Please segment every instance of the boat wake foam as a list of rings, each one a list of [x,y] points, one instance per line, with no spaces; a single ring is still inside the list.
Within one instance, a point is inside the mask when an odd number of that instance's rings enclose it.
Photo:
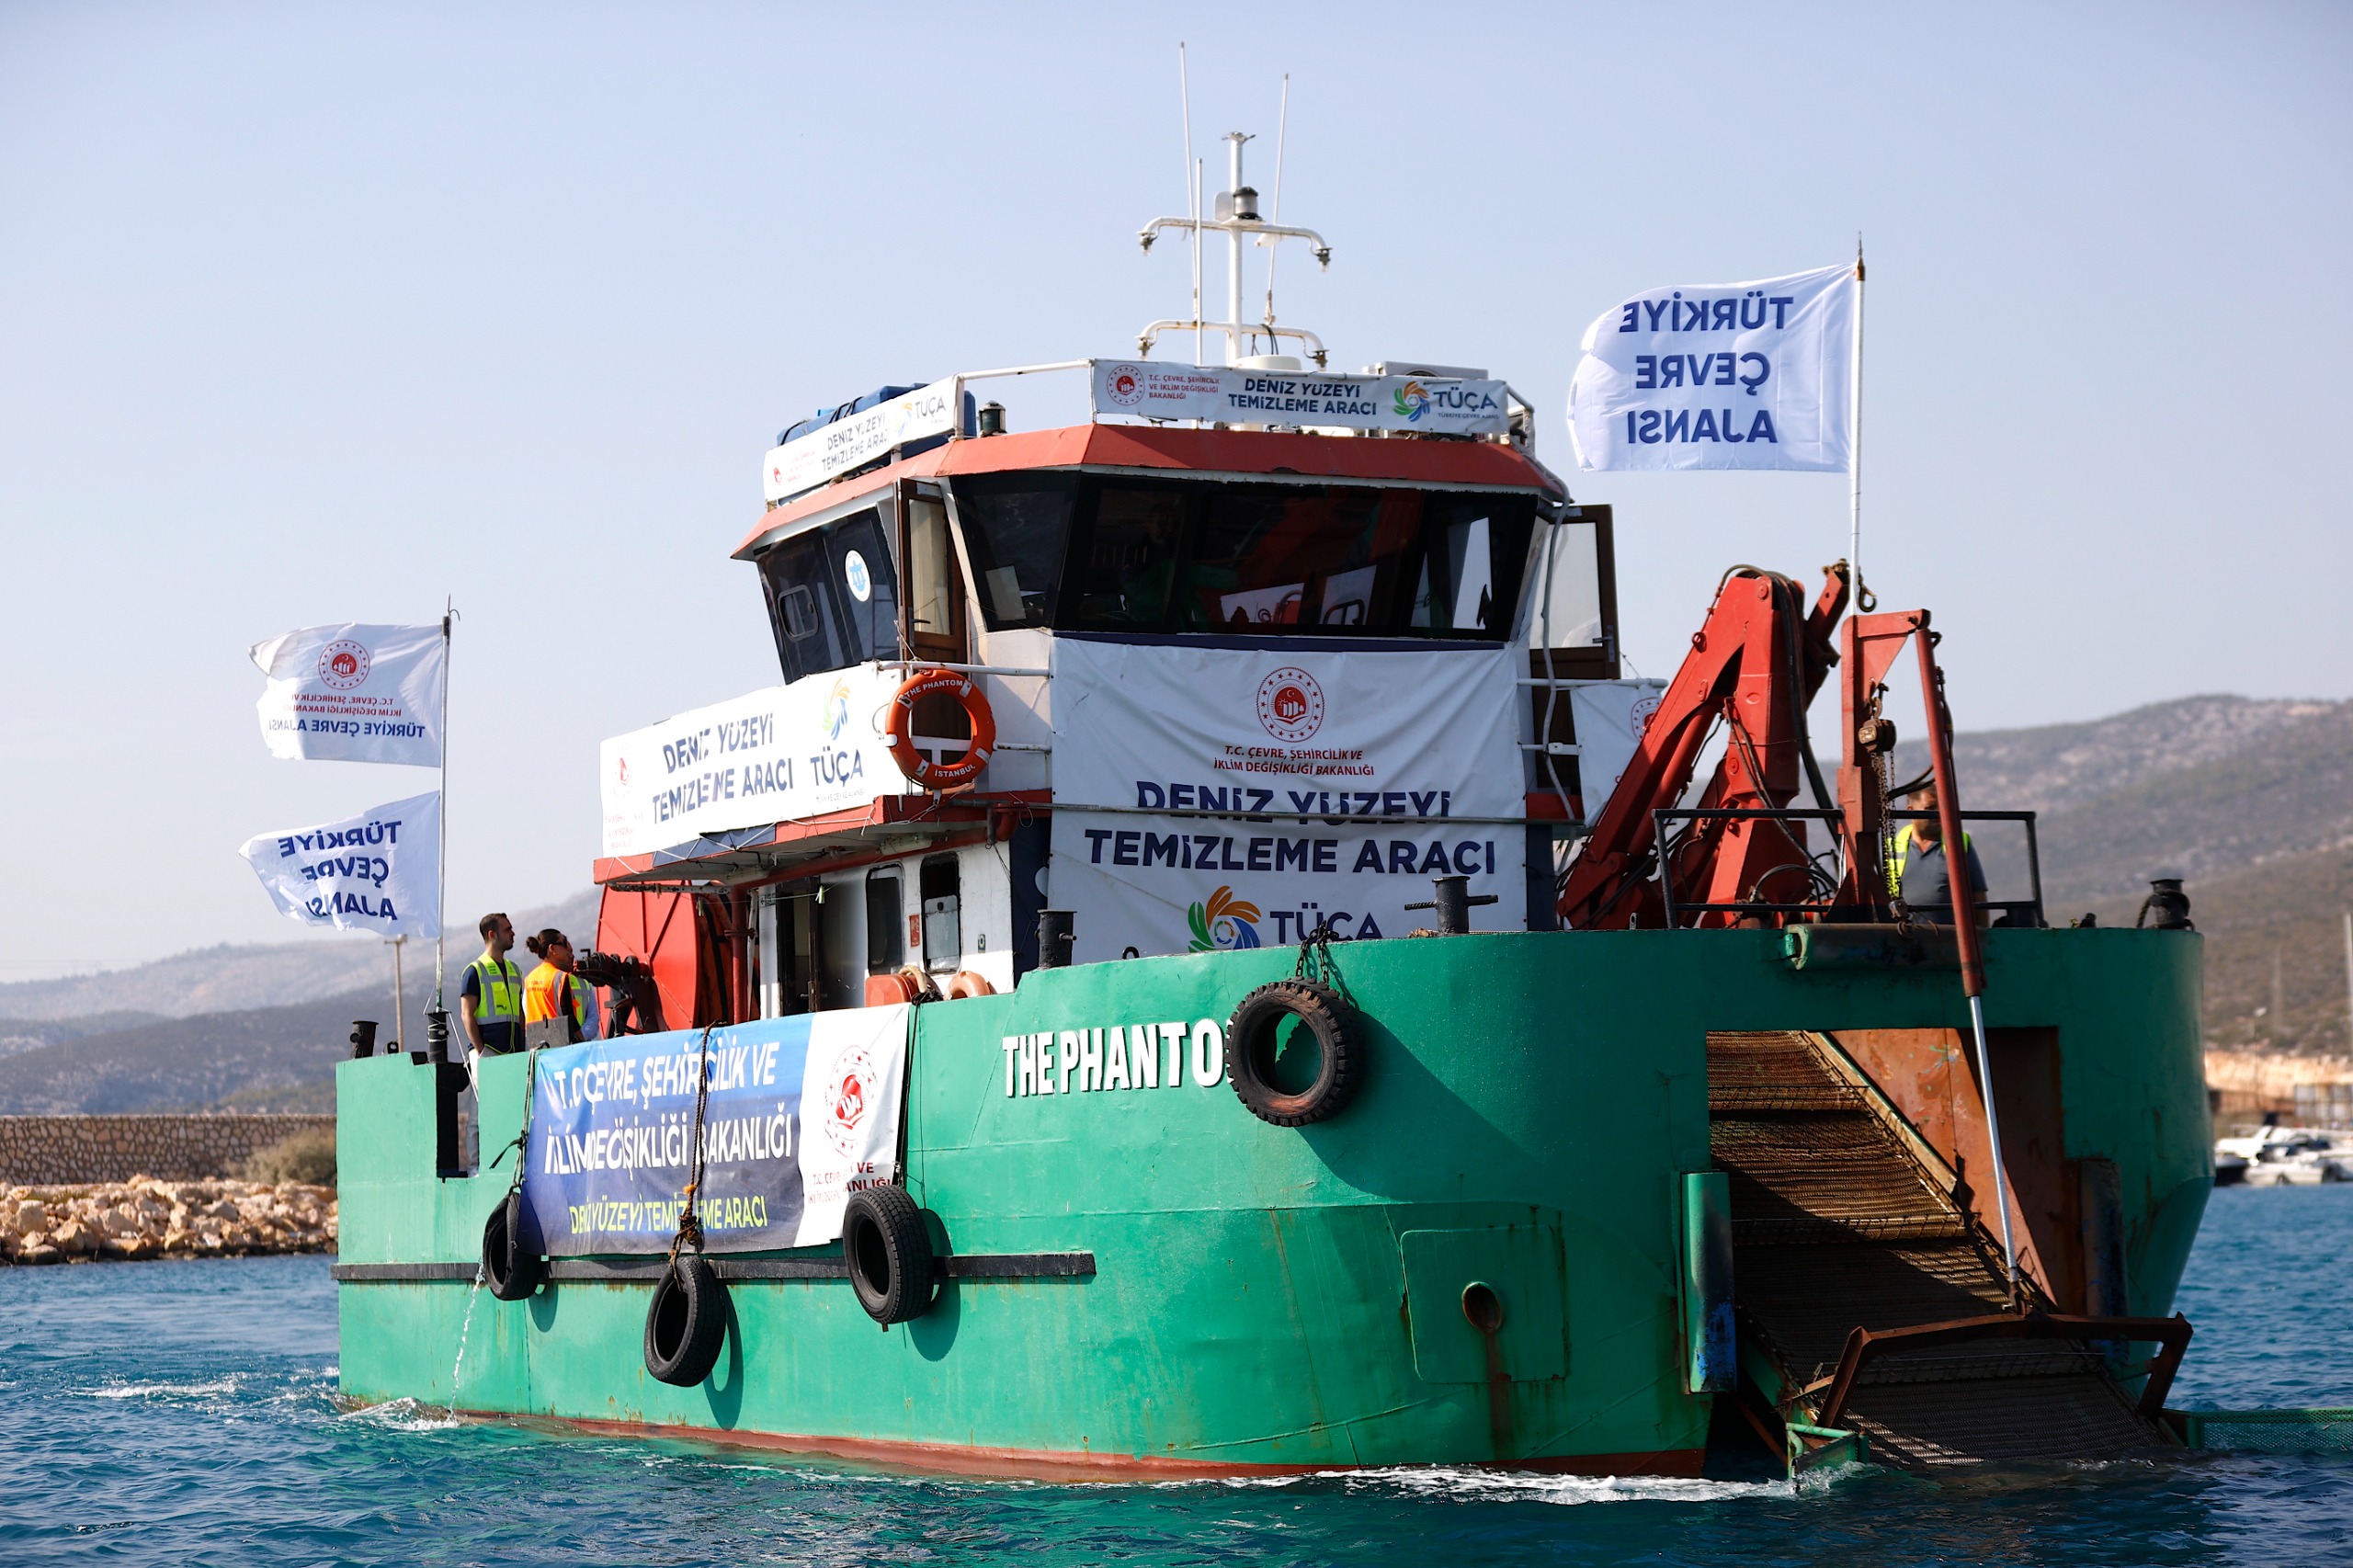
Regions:
[[[87,1392],[87,1397],[116,1400],[171,1398],[201,1398],[233,1393],[237,1391],[239,1381],[235,1375],[215,1381],[194,1383],[153,1382],[140,1383],[110,1383]]]
[[[1211,1483],[1169,1483],[1171,1486],[1211,1484],[1237,1488],[1336,1487],[1349,1493],[1478,1502],[1525,1501],[1563,1506],[1621,1502],[1718,1502],[1750,1496],[1790,1497],[1795,1490],[1788,1481],[1733,1482],[1685,1477],[1563,1475],[1557,1473],[1437,1467],[1398,1467],[1265,1478],[1232,1478]]]
[[[423,1405],[412,1398],[403,1397],[384,1403],[359,1406],[341,1413],[339,1420],[404,1432],[444,1431],[460,1427],[469,1424],[438,1405]]]

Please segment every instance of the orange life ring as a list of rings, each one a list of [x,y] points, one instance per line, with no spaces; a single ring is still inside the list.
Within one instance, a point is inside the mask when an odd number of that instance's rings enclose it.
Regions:
[[[972,787],[986,766],[995,744],[995,725],[992,708],[979,687],[963,674],[936,666],[916,672],[902,684],[891,699],[885,732],[889,750],[904,775],[926,791],[948,792]],[[934,762],[917,751],[913,735],[913,714],[919,700],[933,694],[953,696],[963,710],[972,731],[968,751],[955,761]]]

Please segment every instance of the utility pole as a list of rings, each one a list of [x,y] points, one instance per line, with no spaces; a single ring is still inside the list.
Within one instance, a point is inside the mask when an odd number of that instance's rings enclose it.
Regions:
[[[403,952],[407,937],[404,935],[397,937],[387,939],[385,944],[392,948],[395,971],[395,1007],[392,1032],[393,1042],[397,1045],[404,1037],[404,982],[403,971]]]
[[[2344,917],[2344,926],[2347,968],[2348,1011],[2348,1031],[2353,1031],[2353,912],[2347,912]]]
[[[2271,994],[2270,1025],[2275,1045],[2284,1038],[2284,1016],[2282,970],[2282,954],[2275,945]]]

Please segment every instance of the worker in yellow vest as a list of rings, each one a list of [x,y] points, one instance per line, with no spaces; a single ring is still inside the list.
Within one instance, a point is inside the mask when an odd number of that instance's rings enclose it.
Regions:
[[[566,1020],[568,1040],[575,1044],[585,1039],[586,1009],[583,993],[587,988],[576,983],[573,975],[574,955],[571,944],[561,931],[550,927],[525,940],[527,949],[542,960],[526,977],[523,987],[523,1021],[527,1025],[560,1018]]]
[[[1947,857],[1942,850],[1940,819],[1933,815],[1924,820],[1905,823],[1898,832],[1887,869],[1890,893],[1915,910],[1927,910],[1953,903]],[[1968,833],[1962,834],[1962,846],[1972,889],[1981,902],[1987,888],[1983,868]],[[1914,790],[1906,801],[1911,810],[1936,812],[1939,800],[1933,783]]]
[[[503,1054],[521,1049],[522,981],[518,967],[505,957],[514,945],[515,931],[506,915],[495,913],[483,916],[477,926],[485,942],[484,952],[467,967],[461,985],[461,1022],[472,1050],[479,1054]]]

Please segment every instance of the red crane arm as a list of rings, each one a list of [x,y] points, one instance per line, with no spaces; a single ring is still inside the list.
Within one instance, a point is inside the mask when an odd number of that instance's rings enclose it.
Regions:
[[[1644,922],[1648,866],[1655,846],[1654,810],[1674,805],[1684,794],[1713,720],[1724,719],[1732,739],[1700,801],[1705,807],[1784,807],[1799,790],[1804,708],[1837,659],[1829,636],[1847,603],[1847,577],[1844,563],[1832,568],[1812,613],[1801,612],[1802,596],[1792,580],[1752,567],[1734,568],[1721,584],[1715,602],[1565,881],[1557,907],[1564,924],[1578,927],[1621,928]],[[1679,901],[1722,903],[1763,897],[1772,902],[1799,902],[1803,885],[1759,892],[1783,867],[1802,866],[1803,847],[1779,823],[1735,821],[1704,823],[1685,843],[1671,871]]]

